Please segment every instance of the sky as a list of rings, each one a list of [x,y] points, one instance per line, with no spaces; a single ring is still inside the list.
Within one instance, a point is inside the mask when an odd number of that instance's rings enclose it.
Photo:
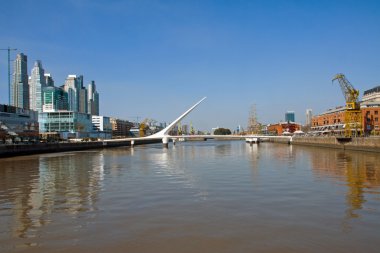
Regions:
[[[251,108],[255,104],[258,121],[264,123],[274,123],[284,120],[285,111],[295,111],[296,121],[304,124],[306,109],[311,108],[314,115],[346,103],[338,84],[330,82],[336,73],[344,73],[347,78],[361,93],[380,84],[380,1],[358,0],[265,0],[259,1],[225,0],[169,0],[165,1],[151,0],[118,1],[82,0],[41,1],[34,0],[2,0],[0,19],[0,48],[12,47],[28,56],[28,74],[36,61],[41,59],[44,70],[51,74],[57,87],[62,85],[68,74],[84,75],[85,84],[95,80],[100,96],[100,115],[117,117],[134,121],[149,118],[168,123],[172,121],[203,97],[208,98],[184,120],[183,124],[192,123],[196,129],[208,130],[214,127],[226,127],[234,130],[239,125],[246,127]],[[0,51],[0,103],[8,104],[7,67],[7,51]],[[13,51],[11,59],[16,58]]]

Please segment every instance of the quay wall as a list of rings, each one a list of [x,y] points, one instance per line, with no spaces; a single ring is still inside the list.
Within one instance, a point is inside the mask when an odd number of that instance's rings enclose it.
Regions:
[[[75,142],[71,143],[67,142],[49,143],[25,144],[18,144],[0,145],[0,157],[10,157],[15,156],[36,154],[45,153],[63,152],[72,151],[77,151],[81,150],[94,149],[108,148],[124,146],[131,146],[130,141],[117,141],[109,142],[98,141],[94,142]],[[134,145],[139,145],[155,143],[161,143],[160,139],[156,140],[135,140]]]
[[[296,145],[302,145],[322,147],[329,148],[333,148],[347,150],[361,151],[380,152],[380,137],[354,137],[350,139],[352,140],[346,141],[339,141],[336,137],[332,136],[333,137],[293,137],[291,143],[291,144]],[[280,143],[288,143],[288,141],[284,139],[277,139],[273,138],[269,141]]]

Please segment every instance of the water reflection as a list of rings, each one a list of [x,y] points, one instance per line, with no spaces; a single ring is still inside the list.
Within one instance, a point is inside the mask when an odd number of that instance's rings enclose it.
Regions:
[[[98,199],[98,194],[101,189],[101,183],[104,177],[104,158],[102,153],[83,152],[79,152],[75,154],[53,155],[45,155],[22,158],[5,159],[0,162],[1,167],[0,172],[0,216],[8,217],[11,215],[13,218],[9,220],[9,228],[13,237],[24,238],[36,238],[40,227],[52,222],[52,214],[56,212],[62,212],[76,218],[80,212],[96,210],[96,203]]]
[[[379,190],[373,191],[380,187],[380,156],[375,153],[357,153],[346,151],[329,150],[331,152],[325,152],[324,155],[320,155],[319,152],[311,152],[311,159],[314,172],[318,176],[331,178],[347,186],[346,197],[347,208],[346,213],[346,219],[356,218],[360,217],[360,212],[364,207],[364,205],[367,201],[368,197],[367,193],[375,193],[379,194]]]
[[[169,179],[174,182],[180,183],[182,188],[183,187],[194,191],[193,195],[198,197],[202,200],[206,200],[208,194],[199,184],[199,179],[191,168],[189,161],[195,161],[193,160],[203,159],[206,154],[205,152],[199,152],[199,147],[189,144],[179,144],[173,145],[171,149],[161,148],[155,149],[155,153],[150,150],[143,150],[148,152],[141,152],[141,157],[145,160],[151,162],[147,166],[155,169],[155,173]]]

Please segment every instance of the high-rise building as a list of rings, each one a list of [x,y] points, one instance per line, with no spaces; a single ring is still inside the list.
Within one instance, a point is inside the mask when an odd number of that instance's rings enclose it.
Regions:
[[[78,89],[78,96],[79,94],[78,101],[78,111],[82,113],[88,113],[88,109],[87,94],[87,90],[84,86],[83,83],[83,75],[79,75],[76,80]]]
[[[41,61],[36,61],[32,70],[29,82],[29,101],[30,109],[35,111],[42,112],[43,102],[43,90],[46,86],[45,76],[44,69],[43,69]]]
[[[64,90],[67,94],[68,98],[68,108],[66,108],[70,111],[78,112],[79,108],[79,89],[76,75],[68,75],[68,76],[65,81],[64,88]]]
[[[88,113],[88,109],[87,96],[87,89],[84,87],[82,87],[79,91],[79,112],[84,113]]]
[[[288,122],[295,122],[295,112],[293,111],[287,111],[285,114],[285,121]]]
[[[22,53],[19,54],[18,53],[14,62],[14,67],[13,78],[11,86],[10,95],[10,104],[13,106],[26,109],[29,109],[29,88],[28,84],[27,63],[27,56]]]
[[[92,115],[99,115],[99,95],[96,89],[95,81],[91,81],[91,82],[88,86],[88,113]]]
[[[44,74],[46,86],[54,86],[54,82],[53,78],[52,78],[50,73],[46,73]]]
[[[43,93],[43,112],[52,112],[62,110],[67,110],[67,93],[60,87],[48,86],[44,88]]]
[[[312,124],[312,109],[307,109],[306,112],[306,120],[305,124],[306,123],[305,125],[307,126],[311,126]]]

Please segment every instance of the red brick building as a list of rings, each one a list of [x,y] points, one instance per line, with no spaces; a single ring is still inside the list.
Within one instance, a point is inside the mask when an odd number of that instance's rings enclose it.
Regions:
[[[276,124],[272,124],[268,125],[267,130],[269,134],[280,135],[282,135],[287,132],[292,134],[293,133],[298,130],[301,130],[301,125],[294,122],[280,122]]]
[[[372,89],[365,91],[362,100],[360,104],[361,108],[362,116],[362,127],[365,134],[372,134],[379,135],[380,133],[380,86],[379,86]],[[334,131],[339,132],[344,131],[345,124],[344,119],[345,106],[341,106],[334,109],[331,109],[319,115],[314,116],[312,119],[312,125],[311,129],[314,131]]]

